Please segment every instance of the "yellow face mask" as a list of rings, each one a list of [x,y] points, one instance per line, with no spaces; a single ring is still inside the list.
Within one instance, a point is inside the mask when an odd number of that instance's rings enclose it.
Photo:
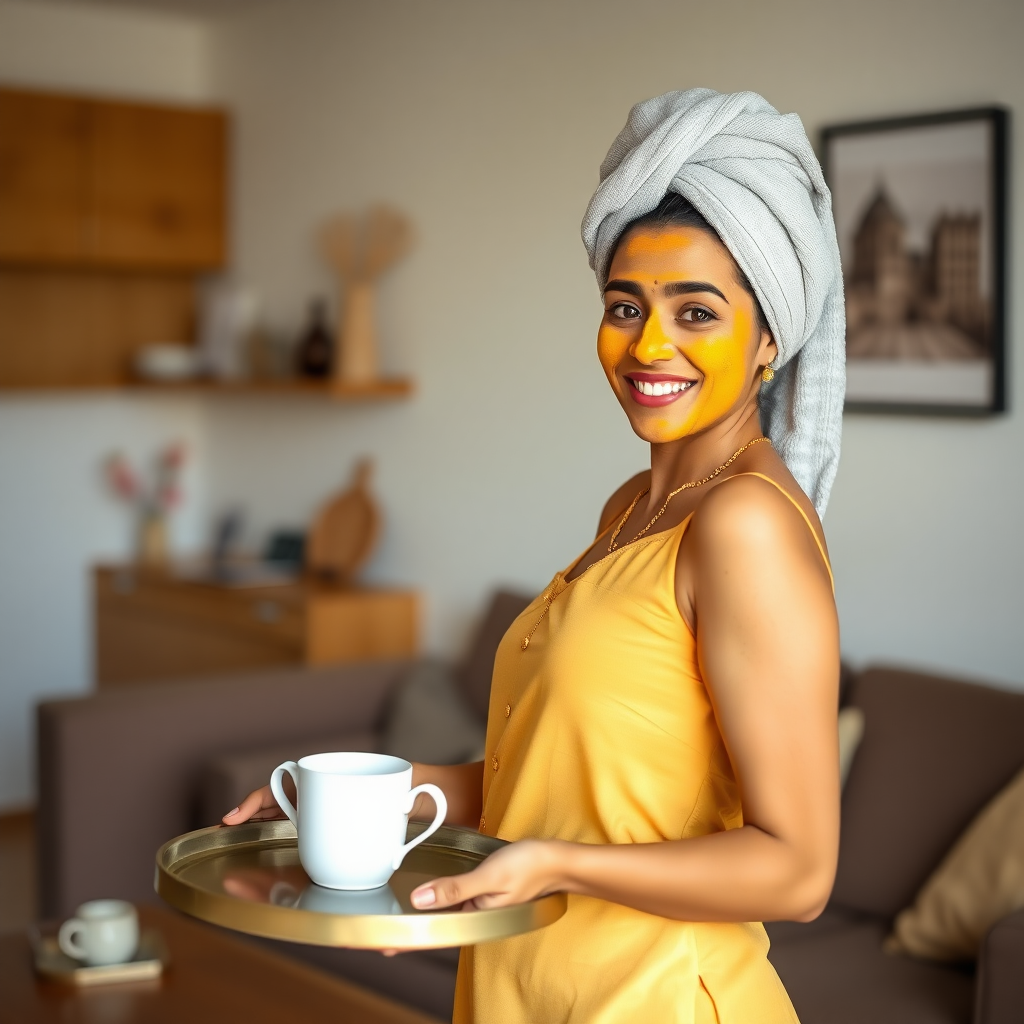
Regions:
[[[774,355],[774,344],[757,326],[753,299],[739,281],[739,274],[730,254],[714,236],[699,228],[637,229],[621,241],[612,262],[605,294],[606,309],[598,337],[598,354],[606,374],[636,432],[647,441],[661,443],[700,433],[755,398],[759,371]]]

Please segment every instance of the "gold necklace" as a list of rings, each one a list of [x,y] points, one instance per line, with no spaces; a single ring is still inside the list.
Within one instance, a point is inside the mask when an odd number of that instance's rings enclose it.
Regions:
[[[762,436],[754,439],[741,447],[724,463],[703,479],[686,483],[669,494],[660,510],[640,533],[634,537],[633,542],[648,532],[666,510],[671,499],[682,491],[705,484],[719,475],[729,466],[748,448],[755,444],[762,442],[772,443],[769,438]],[[527,651],[534,634],[548,613],[554,600],[563,588],[563,573],[558,573],[543,596],[545,605],[537,622],[529,632],[521,641],[521,651]],[[608,548],[609,554],[617,548],[616,539],[636,506],[649,489],[644,489],[635,498],[620,521],[612,535]]]
[[[712,472],[700,480],[690,481],[670,492],[659,510],[650,521],[629,543],[633,543],[647,533],[666,511],[672,498],[685,490],[702,486],[717,477],[727,468],[745,451],[754,444],[765,442],[772,444],[768,437],[762,436],[756,438],[745,444],[734,453],[731,457]],[[610,538],[607,551],[611,553],[618,547],[617,539],[639,501],[650,491],[648,487],[639,493],[625,512]]]

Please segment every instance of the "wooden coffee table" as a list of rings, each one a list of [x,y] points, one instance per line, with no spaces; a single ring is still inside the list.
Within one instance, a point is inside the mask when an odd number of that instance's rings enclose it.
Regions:
[[[30,946],[25,934],[15,933],[0,937],[0,1024],[93,1024],[110,1021],[119,1024],[282,1024],[438,1024],[436,1019],[299,963],[244,942],[219,929],[158,907],[140,906],[141,925],[159,929],[170,951],[171,965],[158,981],[80,989],[38,979],[33,971]]]

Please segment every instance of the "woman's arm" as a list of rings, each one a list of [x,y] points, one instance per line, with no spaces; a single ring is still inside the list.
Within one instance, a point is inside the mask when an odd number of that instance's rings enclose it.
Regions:
[[[448,766],[439,766],[413,763],[412,787],[425,783],[434,783],[444,792],[448,806],[445,823],[477,828],[482,811],[482,791],[483,761],[467,764]],[[250,793],[237,808],[222,817],[223,824],[233,825],[250,820],[278,819],[284,817],[268,785]],[[433,802],[422,793],[417,799],[410,817],[432,821],[434,813]],[[290,777],[286,776],[284,783],[286,789],[292,789]]]
[[[443,766],[413,763],[413,787],[426,783],[437,785],[445,795],[448,807],[445,824],[478,828],[482,810],[483,761],[459,765]],[[432,820],[434,815],[433,800],[421,793],[417,798],[410,816],[419,820]]]
[[[828,574],[811,535],[786,499],[761,480],[737,480],[710,493],[686,535],[680,558],[680,597],[692,601],[701,667],[741,790],[744,826],[698,838],[647,844],[591,845],[528,839],[500,850],[473,872],[429,883],[412,894],[417,907],[444,907],[471,899],[480,907],[501,906],[559,890],[597,897],[674,919],[732,921],[814,918],[826,904],[833,880],[838,846],[838,762],[836,724],[838,669],[838,627]]]

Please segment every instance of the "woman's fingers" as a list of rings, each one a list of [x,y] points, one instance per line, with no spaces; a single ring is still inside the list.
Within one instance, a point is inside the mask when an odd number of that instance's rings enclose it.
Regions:
[[[224,824],[232,825],[251,820],[263,820],[283,818],[284,814],[276,803],[269,785],[252,792],[234,809],[223,816],[222,820]]]
[[[502,906],[515,902],[510,893],[491,872],[479,868],[466,874],[436,879],[419,887],[413,891],[410,898],[414,908],[422,910],[439,910],[460,906],[472,900],[477,909]]]
[[[511,844],[488,857],[479,867],[468,873],[440,878],[420,886],[411,893],[411,902],[415,908],[423,910],[438,910],[458,906],[472,900],[475,909],[490,909],[524,902],[559,888],[559,869],[558,850],[563,845],[544,841],[523,841]]]

